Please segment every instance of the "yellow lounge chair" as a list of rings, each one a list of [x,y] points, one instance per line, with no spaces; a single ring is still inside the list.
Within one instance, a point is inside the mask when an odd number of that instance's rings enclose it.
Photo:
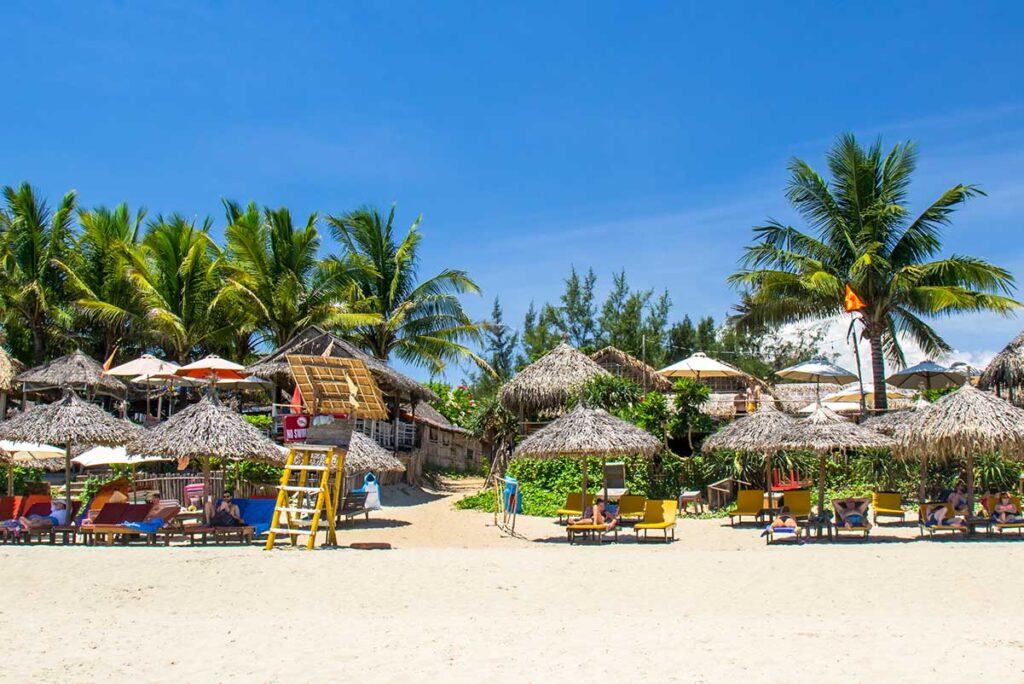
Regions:
[[[752,517],[756,519],[760,519],[763,508],[763,503],[764,493],[760,490],[742,489],[738,491],[734,508],[727,513],[730,519],[730,525],[734,525],[734,518],[738,518],[742,524],[742,516]]]
[[[634,525],[638,543],[640,539],[640,531],[642,530],[646,540],[649,530],[662,530],[664,534],[664,541],[668,543],[671,530],[671,537],[674,541],[676,520],[678,509],[678,502],[674,500],[647,500],[645,507],[643,521]]]
[[[869,517],[870,511],[866,509],[864,516],[865,524],[848,527],[847,528],[839,513],[838,500],[832,500],[832,504],[834,513],[834,529],[837,537],[843,533],[860,533],[866,538],[870,532],[870,527],[866,522]],[[868,499],[856,499],[866,503]],[[869,504],[868,509],[871,509]]]
[[[576,492],[567,495],[565,503],[562,508],[557,511],[558,517],[560,524],[564,518],[582,516],[585,507],[593,505],[595,498],[593,494],[587,494],[585,504],[581,506],[582,497],[582,493]]]
[[[605,536],[611,532],[617,542],[618,538],[618,533],[619,525],[609,530],[605,524],[572,524],[566,526],[568,540],[571,545],[579,535],[585,538],[596,538],[599,543],[603,543]]]
[[[968,531],[967,526],[939,525],[927,525],[928,514],[936,507],[941,506],[945,508],[948,516],[949,505],[941,502],[936,503],[928,503],[920,504],[918,508],[918,523],[921,536],[927,532],[931,538],[935,532],[949,532],[955,534],[959,532],[966,535]]]
[[[791,490],[785,492],[783,496],[783,504],[788,507],[792,516],[796,519],[805,519],[809,517],[811,513],[811,494],[810,490]]]
[[[1015,530],[1020,534],[1024,535],[1024,521],[1016,522],[1000,523],[996,522],[993,518],[995,507],[998,503],[998,495],[988,495],[982,502],[982,506],[985,512],[985,517],[989,519],[988,528],[989,535],[996,531],[1002,533]],[[1014,495],[1010,495],[1010,497],[1016,507],[1017,511],[1021,513],[1021,497]]]
[[[902,498],[900,493],[896,492],[874,492],[872,495],[872,502],[871,506],[873,515],[872,519],[877,525],[879,516],[892,517],[897,517],[904,523],[906,513],[902,507]]]
[[[647,500],[645,496],[635,495],[623,495],[618,502],[618,516],[620,521],[626,519],[634,520],[639,522],[643,519]]]
[[[792,533],[784,531],[780,532],[768,526],[761,534],[766,537],[766,544],[769,545],[777,541],[791,540],[799,544],[805,531],[798,524],[793,529]],[[780,535],[780,539],[776,539],[776,534]]]

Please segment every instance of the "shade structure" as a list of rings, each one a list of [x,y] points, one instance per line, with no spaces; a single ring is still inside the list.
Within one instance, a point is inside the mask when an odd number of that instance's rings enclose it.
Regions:
[[[180,367],[176,364],[159,359],[151,354],[144,354],[138,358],[105,371],[105,375],[133,378],[137,376],[150,377],[159,376],[164,377],[173,376]]]
[[[370,437],[360,432],[352,432],[345,455],[344,467],[346,474],[351,475],[363,472],[405,472],[405,466],[392,453],[385,449]]]
[[[891,410],[883,414],[871,417],[863,421],[861,425],[890,436],[894,436],[898,429],[905,423],[913,419],[917,411],[930,407],[932,404],[923,398],[920,398],[908,408],[896,410]]]
[[[72,444],[86,444],[115,446],[126,444],[138,435],[140,429],[127,421],[116,418],[98,407],[81,400],[69,390],[62,399],[54,403],[37,406],[0,424],[0,439],[54,444],[64,446],[65,474],[65,494],[67,510],[71,511],[70,490],[71,450]]]
[[[873,403],[876,392],[873,383],[864,383],[862,393],[860,384],[855,382],[849,384],[838,390],[830,393],[821,398],[823,402],[855,402],[859,404],[863,400],[867,404]],[[886,395],[889,400],[901,400],[910,401],[913,396],[913,392],[896,388],[887,384],[884,389]]]
[[[240,379],[250,375],[244,366],[227,360],[212,354],[199,360],[178,368],[174,373],[179,376],[217,381],[231,379]]]
[[[815,357],[809,360],[799,363],[776,372],[775,375],[782,379],[794,382],[813,382],[817,383],[841,385],[858,380],[858,375],[830,361],[824,357]]]
[[[17,465],[48,470],[58,470],[63,468],[64,458],[64,449],[49,445],[30,442],[4,440],[0,440],[0,464],[6,465],[7,473],[7,496],[13,495],[14,481],[14,467]]]
[[[156,456],[179,460],[182,464],[191,459],[200,459],[203,465],[205,489],[209,492],[209,458],[214,457],[251,460],[280,465],[284,465],[285,457],[273,442],[259,430],[244,420],[241,415],[220,404],[214,396],[206,396],[201,401],[186,408],[164,422],[144,432],[128,445],[128,454],[136,456]]]
[[[217,387],[223,389],[248,390],[268,390],[273,386],[273,382],[254,376],[237,379],[226,379],[217,381]]]
[[[660,440],[638,427],[616,417],[601,409],[591,409],[579,404],[575,409],[545,426],[524,440],[514,451],[515,457],[554,458],[561,456],[578,456],[583,458],[583,493],[587,492],[587,477],[586,458],[591,455],[605,459],[609,456],[635,455],[652,456],[662,449]]]
[[[547,415],[560,415],[570,402],[572,395],[593,378],[605,376],[610,374],[589,357],[563,341],[520,372],[502,388],[499,394],[499,401],[505,409],[520,416]]]
[[[990,362],[983,371],[977,385],[982,389],[994,389],[1001,397],[1005,391],[1013,402],[1024,384],[1024,331],[1007,344]]]
[[[672,382],[665,376],[659,374],[657,370],[651,366],[627,353],[613,346],[607,346],[590,355],[591,359],[612,375],[629,379],[634,382],[645,390],[653,390],[663,392],[670,392],[673,386]]]
[[[823,407],[839,414],[859,413],[862,405],[858,402],[848,401],[828,401],[822,400],[808,404],[801,408],[796,412],[803,415],[808,415],[814,413],[818,408]]]
[[[939,389],[963,385],[967,380],[967,375],[929,360],[925,361],[892,374],[885,381],[897,388],[920,390]]]
[[[923,471],[928,457],[943,459],[966,458],[965,480],[968,490],[968,503],[973,511],[974,491],[973,464],[975,454],[996,452],[1009,459],[1024,460],[1024,411],[1013,406],[1009,402],[994,395],[977,389],[968,384],[943,397],[930,407],[916,412],[915,416],[897,429],[895,436],[898,443],[898,453],[906,457],[921,459]]]
[[[0,421],[4,420],[6,416],[8,395],[13,392],[17,383],[15,379],[17,375],[23,370],[23,365],[9,354],[3,347],[0,347]]]
[[[388,415],[381,391],[367,366],[360,359],[317,356],[289,355],[288,360],[296,385],[309,413],[315,414],[328,413],[345,414],[351,417],[386,420]]]
[[[811,450],[819,455],[818,509],[819,516],[824,515],[824,494],[826,457],[829,453],[842,452],[853,449],[879,448],[893,448],[897,445],[893,438],[848,421],[829,409],[821,407],[808,417],[797,421],[779,443],[779,448],[783,450]]]
[[[72,462],[85,468],[114,465],[138,465],[143,463],[164,461],[170,459],[151,456],[129,456],[125,447],[96,446],[89,449],[72,459]]]
[[[122,382],[115,378],[104,375],[101,364],[77,349],[72,353],[23,372],[16,377],[16,381],[22,384],[25,391],[38,391],[69,388],[89,394],[103,394],[123,398],[126,388]]]
[[[702,352],[697,352],[687,358],[659,370],[658,373],[666,377],[702,379],[733,377],[750,377],[747,373],[733,366],[710,357]]]

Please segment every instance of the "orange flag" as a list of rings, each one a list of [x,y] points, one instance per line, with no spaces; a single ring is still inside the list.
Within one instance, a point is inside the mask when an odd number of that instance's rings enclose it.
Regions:
[[[866,305],[854,291],[849,284],[845,284],[844,303],[844,310],[849,313],[865,309]]]
[[[106,374],[107,370],[108,372],[112,366],[112,364],[119,347],[115,346],[109,357],[105,362],[102,367],[102,374]]]
[[[301,414],[302,410],[302,396],[300,390],[298,386],[296,386],[292,395],[291,404],[292,412],[296,414]]]

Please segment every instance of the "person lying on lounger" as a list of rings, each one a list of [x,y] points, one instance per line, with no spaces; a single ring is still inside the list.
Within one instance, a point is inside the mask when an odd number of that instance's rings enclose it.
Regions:
[[[567,524],[574,525],[604,525],[607,530],[614,529],[618,523],[618,517],[607,512],[605,503],[603,499],[597,498],[593,507],[585,509],[583,517],[577,518],[570,518]]]
[[[859,527],[870,528],[871,526],[867,515],[868,501],[851,497],[846,499],[836,501],[836,510],[843,527],[850,529],[854,527]]]
[[[938,526],[961,527],[965,526],[965,520],[962,516],[947,517],[948,506],[940,504],[934,506],[929,510],[926,521],[926,526]]]
[[[788,506],[783,506],[770,524],[770,529],[785,528],[790,528],[794,529],[797,527],[797,523]]]
[[[208,502],[204,507],[205,518],[209,521],[209,524],[215,527],[240,527],[245,525],[245,522],[241,516],[238,505],[233,503],[233,493],[229,491],[225,491],[222,496],[220,501],[215,507],[212,503]]]
[[[68,519],[68,514],[65,501],[53,501],[51,505],[51,510],[50,514],[45,516],[39,515],[23,516],[18,520],[23,530],[30,531],[48,529],[57,526],[61,526],[66,524]]]
[[[994,521],[1001,524],[1018,522],[1021,520],[1020,513],[1008,492],[1004,492],[1000,494],[994,509],[993,516]]]

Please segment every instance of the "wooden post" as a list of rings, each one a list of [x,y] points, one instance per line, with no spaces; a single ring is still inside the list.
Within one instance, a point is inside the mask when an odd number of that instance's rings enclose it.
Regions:
[[[927,498],[927,477],[928,467],[927,456],[922,456],[920,464],[920,474],[919,497],[919,504],[925,503]]]
[[[824,516],[825,481],[826,477],[826,459],[827,457],[825,452],[821,452],[819,455],[820,460],[819,465],[819,477],[818,500],[818,511],[819,517]]]
[[[772,457],[770,452],[765,452],[764,457],[765,457],[766,479],[766,488],[768,500],[768,508],[772,508],[773,504],[772,493],[773,493],[772,484]]]
[[[13,496],[14,478],[13,467],[13,463],[7,466],[7,496]]]
[[[8,397],[7,392],[0,392],[0,422],[5,421],[7,406],[7,399]]]
[[[65,499],[67,520],[65,524],[71,524],[71,519],[72,508],[71,501],[71,492],[70,488],[71,482],[71,442],[65,444]]]
[[[973,450],[967,454],[966,470],[967,468],[966,477],[967,493],[968,517],[972,517],[974,513],[974,508],[975,486],[973,469],[974,461]]]

